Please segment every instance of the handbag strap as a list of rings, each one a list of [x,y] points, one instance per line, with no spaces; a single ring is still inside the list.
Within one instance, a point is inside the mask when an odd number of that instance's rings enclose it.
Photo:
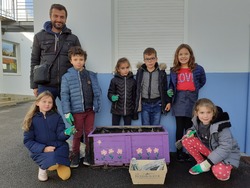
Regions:
[[[61,39],[63,39],[63,43],[62,44],[58,50],[53,60],[52,62],[51,60],[51,68],[53,63],[55,60],[56,60],[63,46],[63,44],[66,40],[68,36],[68,35],[65,36]]]

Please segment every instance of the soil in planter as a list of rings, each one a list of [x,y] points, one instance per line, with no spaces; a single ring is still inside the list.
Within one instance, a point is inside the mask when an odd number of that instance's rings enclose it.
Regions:
[[[163,127],[159,126],[112,126],[108,127],[98,127],[94,130],[93,134],[100,134],[117,133],[132,133],[149,132],[164,132],[164,131]]]

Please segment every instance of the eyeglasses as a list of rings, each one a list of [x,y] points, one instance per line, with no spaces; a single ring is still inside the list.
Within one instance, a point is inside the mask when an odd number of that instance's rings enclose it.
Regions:
[[[145,58],[144,61],[146,61],[155,60],[156,58],[157,57],[153,57],[151,58]]]

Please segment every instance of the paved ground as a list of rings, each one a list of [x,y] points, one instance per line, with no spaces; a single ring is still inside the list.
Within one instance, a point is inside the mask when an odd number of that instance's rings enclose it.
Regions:
[[[22,143],[23,133],[21,129],[21,125],[24,115],[31,103],[23,103],[16,106],[0,108],[0,170],[0,188],[44,188],[42,187],[50,188],[74,188],[105,188],[110,187],[117,188],[142,187],[149,188],[150,187],[185,188],[209,188],[217,188],[221,187],[226,188],[241,188],[250,186],[250,168],[249,157],[242,158],[239,168],[232,171],[231,179],[225,182],[218,181],[213,176],[211,172],[209,172],[195,176],[189,175],[188,170],[195,163],[179,163],[175,161],[175,153],[171,153],[171,161],[168,167],[168,171],[164,185],[133,185],[128,171],[128,167],[109,167],[105,169],[102,167],[85,167],[81,165],[78,169],[72,170],[72,177],[67,181],[61,181],[55,172],[49,172],[49,181],[45,182],[39,182],[37,179],[37,174],[38,168],[34,162],[29,157],[27,150]]]

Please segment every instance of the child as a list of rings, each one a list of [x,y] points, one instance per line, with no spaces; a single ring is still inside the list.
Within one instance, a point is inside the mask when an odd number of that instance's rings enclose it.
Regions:
[[[25,146],[29,149],[31,158],[39,165],[39,169],[38,178],[41,181],[46,181],[48,177],[46,170],[57,170],[58,175],[62,180],[66,180],[70,178],[71,172],[69,167],[70,163],[69,158],[69,147],[66,141],[75,131],[73,126],[68,128],[65,131],[65,125],[61,117],[56,110],[53,95],[48,91],[44,91],[37,97],[35,101],[26,115],[24,119],[23,125],[24,133],[24,142]]]
[[[158,65],[157,61],[158,61],[156,49],[152,48],[146,48],[143,53],[144,63],[138,68],[136,76],[137,87],[136,100],[136,112],[141,111],[141,117],[142,125],[160,125],[161,113],[165,113],[170,110],[170,106],[171,107],[169,98],[167,95],[167,76],[165,71],[166,65],[164,64]]]
[[[206,76],[203,67],[195,63],[195,58],[192,50],[190,46],[186,44],[181,44],[176,50],[174,59],[173,66],[170,70],[170,83],[168,93],[167,91],[169,97],[172,97],[172,112],[175,117],[176,121],[176,141],[180,140],[184,134],[184,130],[186,130],[192,126],[192,120],[191,122],[192,115],[192,111],[194,104],[198,98],[199,89],[203,87],[206,82]],[[190,161],[191,159],[189,155],[182,151],[182,149],[177,149],[177,161],[182,162],[186,161]]]
[[[113,79],[111,80],[110,85],[108,91],[108,98],[112,103],[111,109],[112,117],[112,125],[119,125],[121,117],[123,117],[124,123],[124,125],[131,125],[131,120],[134,114],[134,108],[136,92],[136,82],[133,76],[133,74],[130,70],[130,63],[128,59],[126,58],[122,58],[117,61],[117,63],[115,69],[115,75]]]
[[[90,165],[89,145],[89,141],[88,137],[89,133],[93,130],[94,123],[95,113],[100,111],[101,101],[101,89],[98,83],[97,74],[91,71],[85,69],[85,65],[87,58],[87,53],[80,46],[76,46],[69,49],[68,56],[70,61],[73,67],[69,68],[67,72],[63,75],[62,79],[61,88],[61,94],[62,110],[65,115],[66,119],[72,126],[73,122],[77,131],[73,138],[72,151],[73,153],[71,162],[70,167],[75,168],[79,167],[80,153],[80,143],[84,131],[84,141],[86,145],[85,155],[83,163],[85,165]]]
[[[196,136],[192,136],[185,138],[182,142],[183,145],[187,150],[194,158],[196,160],[197,164],[189,170],[190,174],[195,175],[209,171],[212,167],[212,172],[218,180],[225,181],[230,178],[231,171],[233,167],[239,167],[240,153],[239,147],[237,143],[234,139],[230,131],[231,126],[228,113],[223,112],[221,108],[215,106],[209,99],[204,98],[197,101],[194,107],[193,127],[188,130],[187,134],[192,130],[196,130]]]

